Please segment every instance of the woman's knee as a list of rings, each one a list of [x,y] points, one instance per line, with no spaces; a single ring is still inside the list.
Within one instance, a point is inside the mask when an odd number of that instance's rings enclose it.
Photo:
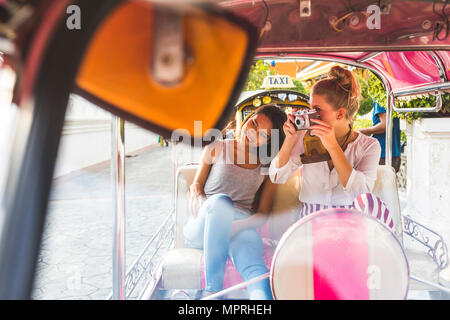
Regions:
[[[209,197],[204,204],[207,211],[208,215],[217,214],[227,214],[227,216],[229,216],[233,217],[233,215],[229,212],[232,207],[233,209],[233,203],[231,199],[228,195],[224,194],[220,193],[222,194],[216,194]]]
[[[206,203],[211,206],[213,206],[219,204],[232,204],[232,200],[231,197],[226,194],[222,193],[217,193],[219,194],[215,194],[207,198]]]

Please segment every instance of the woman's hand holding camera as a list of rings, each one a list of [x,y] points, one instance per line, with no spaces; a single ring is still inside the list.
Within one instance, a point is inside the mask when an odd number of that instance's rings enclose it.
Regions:
[[[187,195],[189,203],[189,211],[193,217],[196,217],[197,215],[198,210],[206,199],[206,196],[204,192],[203,186],[199,183],[194,183],[190,185]]]
[[[323,145],[328,151],[329,152],[334,148],[339,147],[335,134],[333,127],[327,123],[321,120],[317,119],[310,119],[311,122],[316,123],[316,125],[312,125],[309,127],[311,135],[315,135],[319,137]]]
[[[278,158],[276,167],[279,168],[283,167],[289,160],[291,152],[294,147],[299,140],[302,133],[302,131],[298,131],[295,125],[295,119],[292,114],[288,114],[288,117],[286,121],[283,126],[283,131],[285,134],[285,139],[281,147],[277,156]]]
[[[286,122],[285,122],[283,126],[283,130],[286,136],[285,140],[285,144],[286,143],[292,146],[296,143],[301,133],[302,132],[298,131],[294,124],[295,123],[295,119],[293,115],[292,114],[288,114],[288,118]]]

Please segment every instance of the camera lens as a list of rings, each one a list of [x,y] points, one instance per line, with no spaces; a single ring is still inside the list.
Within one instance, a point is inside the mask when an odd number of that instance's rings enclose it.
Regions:
[[[304,119],[300,117],[297,117],[295,121],[297,127],[299,128],[304,127],[305,123]]]

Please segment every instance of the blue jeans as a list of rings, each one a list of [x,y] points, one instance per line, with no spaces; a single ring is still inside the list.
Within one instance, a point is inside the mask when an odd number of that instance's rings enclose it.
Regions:
[[[236,209],[233,205],[231,198],[225,194],[215,194],[207,199],[200,208],[196,218],[190,216],[184,227],[184,234],[185,242],[188,247],[200,249],[204,249],[206,290],[211,291],[219,291],[223,289],[223,282],[227,258],[229,255],[243,280],[246,281],[269,272],[262,258],[263,246],[261,238],[256,229],[246,229],[235,235],[230,239],[231,228],[233,220],[245,219],[250,215]],[[270,283],[268,278],[246,287],[251,300],[273,300],[270,288]]]

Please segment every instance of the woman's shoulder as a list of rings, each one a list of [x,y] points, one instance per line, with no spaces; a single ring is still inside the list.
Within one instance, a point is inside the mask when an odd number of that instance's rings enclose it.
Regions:
[[[231,140],[229,139],[217,139],[212,142],[211,142],[204,147],[207,148],[212,149],[214,148],[223,146],[226,140]]]
[[[218,157],[223,154],[224,150],[225,149],[229,148],[234,139],[218,139],[205,146],[206,151],[210,154],[214,163],[217,158]]]
[[[357,145],[359,150],[363,150],[367,152],[381,152],[381,147],[377,139],[373,137],[369,136],[366,135],[360,132],[358,132],[358,136],[355,141],[355,145]]]

